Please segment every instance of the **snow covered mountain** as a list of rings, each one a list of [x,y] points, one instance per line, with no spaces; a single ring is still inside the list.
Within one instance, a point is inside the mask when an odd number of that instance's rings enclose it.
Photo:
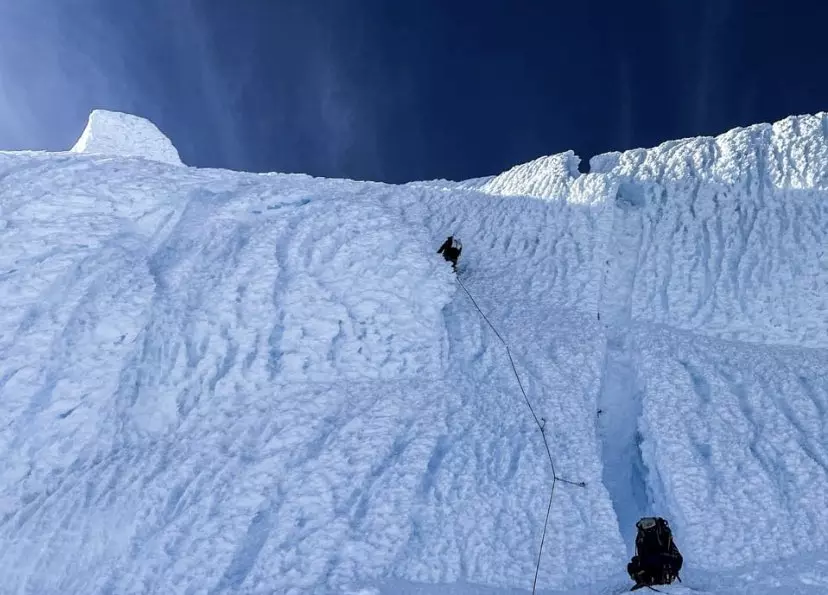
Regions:
[[[459,278],[508,345],[528,400],[544,424],[558,475],[587,485],[556,484],[538,579],[541,593],[618,593],[629,583],[625,571],[637,517],[655,513],[669,518],[685,560],[684,584],[663,589],[673,593],[828,593],[828,213],[828,115],[804,116],[650,148],[594,157],[586,174],[572,152],[533,161],[494,177],[465,182],[421,182],[400,186],[275,174],[262,175],[182,167],[176,149],[152,124],[133,116],[96,111],[72,153],[0,153],[0,569],[0,593],[266,593],[373,594],[528,593],[532,584],[553,476],[544,445],[500,341],[435,250],[451,232],[464,241]]]

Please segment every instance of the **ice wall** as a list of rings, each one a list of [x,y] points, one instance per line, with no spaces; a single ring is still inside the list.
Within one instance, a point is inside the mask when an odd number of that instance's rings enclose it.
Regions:
[[[642,231],[632,302],[632,317],[733,340],[814,347],[828,347],[828,173],[828,148],[826,115],[791,117],[778,123],[734,130],[714,139],[702,138],[671,142],[657,148],[622,153],[608,173],[619,181],[617,202],[640,212]]]
[[[825,546],[828,481],[824,238],[827,233],[824,114],[594,158],[590,174],[579,174],[574,153],[548,157],[470,183],[426,182],[399,187],[276,175],[263,176],[169,167],[173,154],[112,144],[109,155],[0,155],[0,417],[6,431],[0,434],[0,533],[7,545],[0,554],[6,584],[39,592],[212,592],[257,591],[343,593],[378,587],[389,594],[416,582],[528,589],[545,516],[550,476],[545,451],[500,344],[434,251],[449,232],[464,240],[460,276],[508,343],[529,398],[545,423],[559,474],[587,483],[587,489],[559,488],[552,507],[539,580],[542,589],[563,588],[621,573],[634,519],[653,512],[670,517],[690,568],[716,569],[785,556]]]
[[[635,328],[631,342],[644,392],[641,425],[643,458],[650,472],[648,482],[654,498],[679,527],[682,548],[690,563],[713,569],[779,559],[799,553],[822,550],[828,542],[828,514],[824,494],[828,486],[828,351],[725,341],[662,328],[654,329],[641,325]]]
[[[557,488],[539,580],[546,589],[587,582],[623,564],[623,549],[604,486],[592,416],[601,369],[601,329],[594,315],[600,208],[520,197],[493,201],[490,195],[426,186],[397,187],[276,175],[257,176],[90,155],[0,155],[1,169],[0,296],[6,308],[0,322],[0,458],[0,533],[7,544],[0,552],[5,584],[46,594],[70,592],[226,592],[343,593],[385,582],[466,583],[504,588],[531,585],[551,481],[546,453],[501,345],[467,298],[458,299],[451,269],[435,252],[445,234],[454,231],[464,240],[463,273],[480,304],[509,341],[525,387],[546,425],[560,473],[588,483],[588,488]]]
[[[685,541],[689,561],[710,567],[732,566],[776,558],[820,547],[828,540],[825,508],[819,494],[828,490],[828,444],[826,437],[828,394],[828,264],[825,248],[828,237],[828,147],[826,115],[792,117],[778,123],[735,130],[714,139],[687,139],[652,149],[627,152],[606,161],[606,174],[618,179],[616,221],[636,240],[609,265],[616,270],[634,263],[629,304],[631,334],[626,346],[640,401],[640,448],[647,471],[646,483],[652,508],[671,512]]]
[[[673,519],[689,562],[713,568],[776,558],[823,546],[828,538],[823,494],[828,490],[828,373],[828,253],[828,116],[817,114],[734,130],[715,138],[684,139],[655,147],[593,157],[589,174],[576,174],[571,152],[516,167],[480,187],[494,193],[572,200],[571,188],[601,183],[613,196],[605,244],[598,309],[606,326],[606,355],[599,404],[603,413],[598,425],[604,444],[604,480],[613,498],[622,533],[631,541],[633,521],[642,514],[662,513]]]

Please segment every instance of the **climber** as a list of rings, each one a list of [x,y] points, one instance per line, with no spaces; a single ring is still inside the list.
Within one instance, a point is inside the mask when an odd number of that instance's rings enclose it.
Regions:
[[[437,252],[439,254],[441,252],[446,260],[452,263],[453,268],[456,272],[457,263],[462,249],[462,245],[458,239],[454,238],[454,236],[448,236],[447,240],[441,245]]]
[[[632,590],[650,586],[670,584],[676,579],[680,581],[679,572],[683,563],[683,558],[674,542],[671,530],[666,520],[659,517],[648,517],[640,519],[636,524],[637,530],[636,543],[636,554],[628,565],[627,569],[630,576],[636,583]]]

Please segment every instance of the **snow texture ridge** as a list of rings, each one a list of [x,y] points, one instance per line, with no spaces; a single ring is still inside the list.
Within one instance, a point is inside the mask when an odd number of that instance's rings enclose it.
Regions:
[[[79,153],[89,153],[125,157],[139,157],[176,165],[182,165],[178,152],[169,139],[150,120],[129,114],[104,110],[92,110],[85,129],[71,151]]]
[[[519,165],[487,181],[480,186],[480,190],[497,195],[524,195],[539,198],[557,198],[567,194],[572,182],[579,176],[578,165],[580,160],[571,150],[562,154],[543,157],[526,164]]]
[[[681,531],[685,552],[691,561],[709,568],[736,567],[760,561],[766,562],[803,552],[823,550],[828,540],[828,514],[824,495],[828,485],[828,384],[825,372],[828,366],[828,351],[799,349],[782,346],[763,347],[689,335],[664,328],[659,330],[637,327],[633,337],[644,391],[641,425],[643,459],[651,472],[652,492],[662,509],[670,510]]]
[[[731,340],[826,348],[828,344],[828,170],[828,115],[792,117],[775,124],[734,130],[719,137],[675,141],[654,149],[630,151],[619,155],[616,165],[608,172],[618,183],[618,203],[641,212],[642,242],[638,255],[632,301],[632,317]]]
[[[664,588],[671,593],[824,593],[828,587],[828,512],[828,311],[828,122],[824,113],[592,158],[590,173],[580,173],[574,152],[544,157],[493,177],[392,186],[289,175],[258,175],[177,167],[159,132],[125,116],[97,113],[87,130],[108,140],[100,154],[146,157],[142,160],[72,154],[0,154],[0,461],[0,569],[10,592],[399,594],[527,593],[534,571],[552,478],[542,440],[519,391],[503,347],[455,283],[451,269],[434,251],[450,232],[464,241],[459,275],[508,343],[523,385],[545,428],[559,475],[588,485],[556,487],[538,581],[542,593],[619,593],[628,582],[624,570],[637,517],[656,513],[669,518],[686,561],[685,585]]]
[[[560,488],[549,527],[576,547],[549,542],[539,580],[558,587],[586,582],[623,563],[623,550],[602,475],[591,415],[600,374],[601,329],[593,317],[598,209],[524,199],[493,201],[486,195],[312,179],[302,176],[256,176],[78,156],[27,156],[2,154],[2,253],[0,287],[3,303],[0,385],[2,412],[0,530],[9,546],[0,551],[0,563],[9,584],[43,593],[74,592],[339,592],[350,585],[375,585],[382,580],[516,586],[532,575],[551,481],[542,441],[521,400],[502,347],[468,303],[456,299],[451,269],[434,251],[447,227],[480,249],[468,253],[469,286],[514,344],[518,366],[541,414],[546,416],[559,470],[593,486],[576,494]],[[584,519],[584,526],[572,531],[572,518]]]
[[[599,402],[599,429],[604,445],[604,480],[613,499],[622,534],[631,544],[634,519],[641,515],[658,513],[672,518],[690,563],[712,567],[735,566],[821,548],[828,540],[823,494],[828,490],[828,451],[826,407],[828,403],[828,258],[828,116],[817,114],[734,130],[715,138],[696,138],[670,142],[658,147],[593,157],[589,174],[575,174],[571,153],[545,158],[514,168],[480,187],[495,194],[527,195],[545,199],[568,196],[575,185],[602,178],[614,197],[608,231],[599,309],[607,329],[606,358]]]

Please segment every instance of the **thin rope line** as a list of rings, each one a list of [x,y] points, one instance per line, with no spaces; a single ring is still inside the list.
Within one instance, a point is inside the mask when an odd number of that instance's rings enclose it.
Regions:
[[[541,559],[556,482],[560,482],[584,488],[586,487],[586,482],[577,482],[558,477],[548,441],[545,432],[545,420],[538,417],[524,388],[513,359],[509,345],[493,324],[481,309],[472,295],[457,275],[457,281],[482,317],[486,322],[504,346],[512,369],[524,399],[541,434],[551,467],[553,478],[547,510],[543,529],[541,542],[539,547],[537,563],[533,582],[532,593],[535,594]]]
[[[553,477],[553,479],[546,515],[542,537],[538,553],[538,558],[533,582],[532,591],[533,595],[535,592],[539,571],[543,547],[548,524],[548,520],[550,515],[555,485],[557,481],[557,478]]]

